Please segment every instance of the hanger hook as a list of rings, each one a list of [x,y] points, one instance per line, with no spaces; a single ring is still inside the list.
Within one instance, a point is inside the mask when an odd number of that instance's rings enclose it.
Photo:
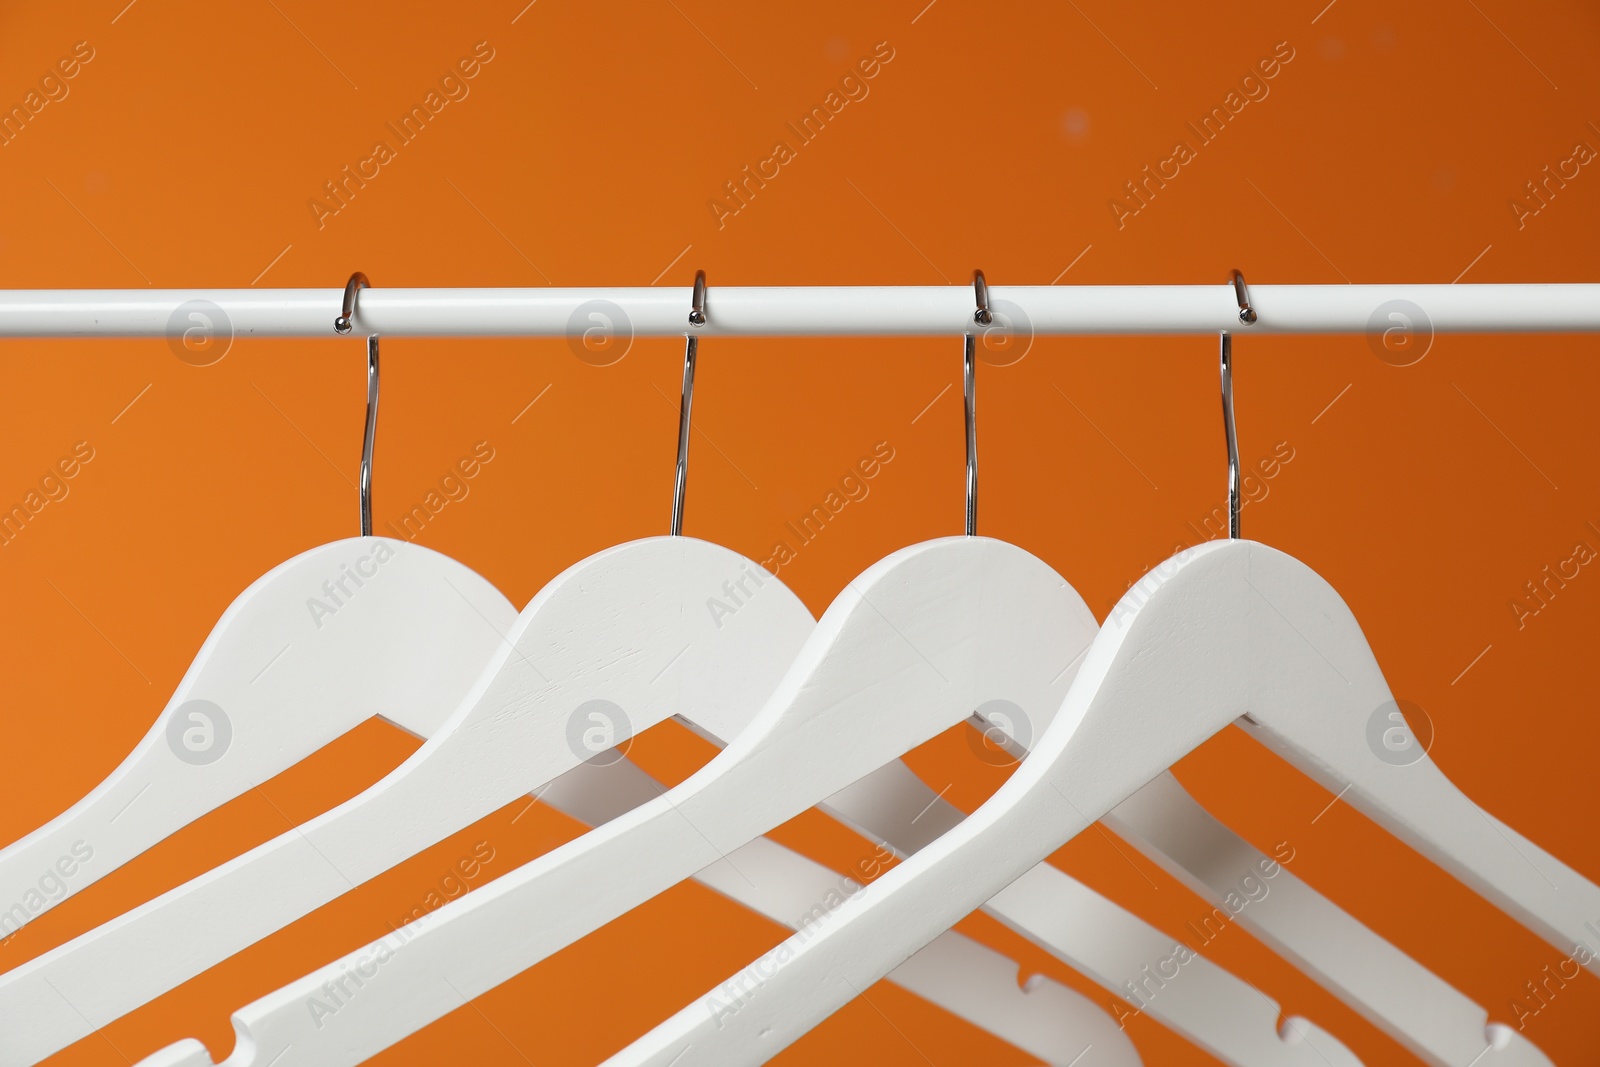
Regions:
[[[689,323],[697,328],[705,325],[707,321],[706,308],[706,276],[704,270],[697,270],[693,290],[691,311],[689,315]]]
[[[353,315],[355,311],[357,293],[361,289],[370,287],[367,277],[361,272],[357,271],[352,274],[346,285],[343,296],[341,314],[335,319],[334,326],[336,332],[342,335],[349,334],[353,327]]]
[[[693,393],[698,343],[698,336],[686,332],[686,340],[680,409],[679,433],[675,484],[670,531],[671,536],[681,536],[685,496]],[[697,270],[689,319],[690,325],[697,328],[706,324],[706,276],[704,270]]]
[[[367,407],[359,480],[360,496],[360,524],[361,536],[366,537],[372,536],[372,505],[371,501],[372,469],[379,399],[379,339],[377,334],[370,334],[367,339],[368,370]]]
[[[1245,325],[1252,325],[1256,323],[1258,318],[1257,313],[1253,307],[1245,278],[1240,270],[1234,269],[1231,274],[1232,281],[1239,310],[1239,321]]]
[[[1234,408],[1231,335],[1226,331],[1222,331],[1220,337],[1220,365],[1223,413],[1228,457],[1228,499],[1229,539],[1240,539],[1240,514],[1241,508],[1239,456]]]
[[[991,325],[993,321],[993,316],[990,308],[988,288],[982,269],[973,271],[973,283],[977,308],[974,314],[974,322],[980,325]]]
[[[965,532],[966,536],[975,536],[977,523],[978,468],[976,437],[975,393],[976,337],[970,331],[965,334],[963,369],[965,434],[966,442],[966,499]],[[994,321],[989,305],[988,289],[982,270],[974,270],[974,283],[975,305],[974,322],[981,325],[989,325]]]
[[[372,334],[367,337],[367,407],[359,479],[360,513],[360,536],[372,537],[371,483],[379,398],[379,335]],[[364,288],[370,288],[370,283],[364,273],[358,271],[351,274],[344,291],[341,314],[336,318],[334,326],[337,333],[342,335],[351,333],[357,293]]]

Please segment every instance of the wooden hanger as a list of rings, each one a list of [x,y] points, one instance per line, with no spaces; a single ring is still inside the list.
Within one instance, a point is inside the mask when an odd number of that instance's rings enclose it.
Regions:
[[[1285,757],[1430,858],[1560,946],[1579,943],[1583,914],[1600,914],[1600,890],[1472,803],[1426,757],[1402,767],[1378,758],[1365,741],[1368,723],[1394,703],[1357,622],[1332,588],[1294,558],[1254,542],[1231,540],[1200,545],[1165,563],[1130,590],[1098,635],[1058,716],[1014,775],[968,819],[870,885],[805,938],[792,937],[755,966],[762,981],[736,1012],[715,1017],[698,1001],[611,1060],[612,1065],[763,1063],[914,951],[1006,886],[1226,725],[1241,718]],[[1481,1052],[1483,1064],[1498,1063],[1491,1043]]]
[[[440,595],[400,604],[385,591],[386,569],[349,603],[359,608],[369,596],[378,618],[406,618],[420,603],[437,607],[438,647],[416,649],[414,641],[368,651],[380,668],[367,669],[360,645],[324,646],[336,657],[319,661],[318,684],[341,695],[364,680],[384,694],[412,682],[425,694],[455,700],[454,709],[402,765],[353,799],[0,976],[0,1064],[28,1063],[91,1032],[473,822],[531,792],[615,743],[688,707],[716,729],[749,714],[743,706],[772,691],[815,624],[799,598],[756,564],[723,547],[689,537],[658,537],[616,546],[583,560],[552,580],[504,630],[485,641],[482,618],[442,581]],[[422,683],[443,655],[472,651],[471,636],[488,656],[476,678],[452,694]],[[278,759],[267,735],[236,736],[229,755],[257,761]],[[706,603],[742,586],[747,593],[735,614],[712,613]],[[404,558],[445,559],[412,546],[383,567],[398,567]],[[450,664],[439,676],[460,681],[460,667]]]
[[[481,672],[516,610],[487,580],[459,562],[415,544],[370,536],[370,475],[378,396],[378,339],[369,337],[368,413],[362,464],[362,536],[325,544],[287,560],[251,584],[223,613],[153,727],[103,783],[57,818],[0,851],[0,934],[9,934],[193,821],[274,776],[372,716],[381,716],[419,736],[429,736]]]
[[[412,610],[461,634],[456,644],[475,633],[487,655],[457,658],[475,671],[469,684],[420,688],[433,716],[426,743],[398,768],[347,802],[0,977],[0,1064],[31,1063],[154,998],[365,881],[686,706],[717,728],[771,690],[815,624],[807,608],[782,584],[742,556],[709,542],[674,536],[630,542],[588,557],[551,581],[522,612],[495,625],[492,645],[457,619],[462,609],[439,613],[421,596],[404,606],[387,601],[379,619],[404,620]],[[349,666],[375,664],[369,684],[382,691],[457,649],[448,641],[420,656],[398,641],[369,650],[352,648],[308,677],[331,689],[361,684],[370,672]],[[681,530],[693,357],[688,351],[672,529]],[[369,338],[368,440],[363,453],[363,530],[370,530],[368,473],[376,410],[376,338]],[[336,331],[349,332],[364,274],[348,283]],[[257,761],[278,755],[271,743],[244,748]],[[733,615],[711,611],[712,600],[737,605]],[[696,311],[703,305],[703,278],[696,286]]]
[[[760,692],[771,690],[813,623],[796,597],[773,577],[755,578],[754,564],[718,546],[688,538],[660,538],[608,551],[609,564],[580,563],[540,594],[497,659],[500,665],[538,663],[547,671],[574,673],[586,693],[605,693],[638,709],[632,721],[605,724],[618,743],[679,707],[705,708],[694,725],[735,734],[752,715]],[[327,828],[345,815],[362,821],[365,795],[0,977],[0,1065],[25,1064],[63,1048],[263,936],[267,921],[282,926],[284,914],[308,911],[346,886],[333,875],[361,878],[356,862],[339,844],[365,839],[361,826],[378,833],[376,820],[334,836]],[[521,731],[483,724],[504,721],[492,688],[470,714],[455,716],[452,728],[436,733],[433,750],[455,752],[446,737],[484,729],[475,747],[501,754],[494,771],[503,777],[525,763],[534,779],[553,772],[532,753],[556,749],[555,766],[575,765],[565,776],[540,781],[539,796],[579,818],[595,819],[594,806],[629,794],[625,788],[565,806],[560,800],[598,772],[571,750],[566,703],[541,724],[531,707],[521,709]],[[941,960],[964,966],[981,953],[975,947],[941,950],[908,972],[917,986],[976,1022],[996,1021],[1038,1046],[1046,1030],[1036,1020],[1039,1007],[968,985]],[[1062,986],[1048,998],[1060,1033],[1043,1047],[1107,1030],[1120,1033],[1102,1010]],[[726,574],[747,575],[744,589],[767,600],[762,609],[744,613],[739,639],[723,640],[721,656],[715,653],[719,626],[705,606],[708,592],[725,599]],[[634,653],[622,658],[593,649],[568,663],[549,650],[572,646],[572,634],[590,632],[604,619],[619,620],[609,637]],[[661,691],[648,691],[649,680],[668,665],[715,679],[711,687],[662,684]],[[1092,1039],[1108,1067],[1130,1063],[1103,1034]],[[680,596],[641,593],[664,574],[678,576]],[[430,775],[426,781],[478,781],[490,768],[481,762],[474,771]],[[625,677],[609,677],[605,660],[635,660]],[[743,706],[724,691],[730,686],[749,686]],[[680,643],[701,645],[700,655],[682,660]],[[617,574],[617,559],[631,559],[638,572]],[[383,832],[391,856],[405,837]],[[529,673],[507,680],[512,691],[533,681]],[[647,653],[648,645],[669,632],[674,640]],[[1063,1025],[1080,1017],[1094,1017],[1094,1026]],[[400,771],[422,761],[426,745]],[[388,784],[396,792],[409,788],[405,780]],[[693,619],[673,630],[667,619]],[[583,717],[576,725],[596,729]]]
[[[965,716],[993,696],[1039,712],[1057,705],[1072,665],[1062,647],[1081,647],[1094,622],[1081,601],[1043,562],[1004,542],[968,537],[927,542],[894,554],[865,573],[833,603],[785,679],[754,723],[697,774],[666,794],[539,858],[404,929],[271,994],[234,1014],[240,1041],[228,1065],[327,1063],[356,1063],[745,843]],[[327,1016],[305,1017],[306,996],[382,956],[385,978]],[[1242,1058],[1251,1063],[1324,1063],[1324,1055],[1308,1045],[1300,1057]],[[1336,1055],[1326,1062],[1356,1063],[1336,1041],[1319,1035]],[[1263,1015],[1270,1035],[1277,1010],[1265,998]],[[179,1058],[151,1063],[207,1063]],[[1249,1035],[1226,1044],[1249,1047]],[[1154,935],[1164,953],[1171,941]]]
[[[1214,990],[1200,1012],[1181,1010],[1193,1006],[1176,1002],[1187,998],[1167,998],[1168,1003],[1163,1005],[1163,1012],[1169,1007],[1176,1010],[1176,1018],[1188,1017],[1183,1020],[1194,1030],[1197,1024],[1213,1023],[1209,1028],[1217,1035],[1214,1047],[1233,1049],[1239,1044],[1233,1034],[1265,1028],[1251,1025],[1253,1010],[1259,1006],[1245,998],[1245,1003],[1238,1004],[1238,995],[1230,1005],[1228,997],[1221,994],[1230,992],[1227,982],[1233,980],[1220,970],[1215,976],[1206,972],[1208,980],[1206,988]],[[975,405],[974,406],[975,348],[972,336],[964,338],[964,405],[967,432],[967,511],[966,511],[966,531],[970,539],[976,532],[976,441],[975,441]],[[916,797],[915,788],[905,788],[906,782],[884,782],[888,789],[871,786],[856,790],[848,798],[843,793],[837,798],[847,808],[853,803],[862,805],[857,813],[870,812],[870,818],[893,818],[907,798]],[[1085,889],[1084,896],[1103,905],[1101,918],[1118,928],[1119,937],[1089,937],[1090,944],[1119,945],[1123,947],[1139,944],[1156,933],[1133,918]],[[696,351],[695,341],[691,334],[686,345],[683,401],[680,414],[679,484],[674,506],[674,529],[677,529],[680,518],[685,464],[687,458],[687,431]],[[1041,566],[1054,579],[1054,583],[1068,593],[1073,607],[1065,613],[1074,625],[1054,636],[1057,647],[1075,648],[1093,632],[1093,620],[1079,597],[1060,578]],[[986,286],[981,272],[974,272],[978,311],[973,318],[979,323],[988,323]],[[704,272],[696,276],[695,304],[697,312],[702,312],[704,306]],[[1074,654],[1053,681],[1063,683],[1067,682],[1079,655]],[[1059,920],[1036,924],[1038,929],[1058,931],[1062,928]],[[1238,1063],[1257,1063],[1251,1051],[1229,1061]],[[1035,938],[1054,949],[1058,943],[1049,933]],[[937,806],[940,802],[937,796],[919,808],[919,814]],[[1055,706],[1053,694],[1049,695],[1042,706],[1046,713]],[[368,1027],[375,1033],[384,1027],[381,1018]],[[1198,1025],[1197,1035],[1204,1046],[1205,1025]],[[925,791],[927,789],[907,771],[905,777]],[[240,1054],[247,1058],[253,1054],[253,1046],[247,1051],[242,1042]],[[901,829],[903,838],[908,840],[915,836],[904,826]],[[705,321],[703,312],[698,320],[691,314],[691,322],[697,325]],[[884,768],[878,776],[881,782],[884,772],[892,773],[892,768]],[[241,1034],[247,1032],[247,1026],[240,1022]],[[1049,588],[1052,584],[1048,579],[1040,588]],[[1062,957],[1070,961],[1073,957],[1069,954]],[[1200,981],[1190,984],[1199,989]],[[910,817],[913,824],[920,815]],[[1232,1008],[1237,1010],[1232,1013],[1223,1009]],[[1327,1041],[1331,1047],[1338,1043]],[[208,1061],[197,1059],[197,1064]],[[1182,1025],[1177,1028],[1187,1032]],[[830,608],[830,616],[836,613]],[[1096,973],[1093,967],[1088,973]],[[1269,1058],[1265,1062],[1277,1062]],[[1100,968],[1102,973],[1108,968]],[[1243,1039],[1247,1044],[1250,1038]]]
[[[799,600],[774,577],[754,578],[756,565],[716,545],[686,537],[665,537],[608,550],[606,566],[579,564],[540,593],[511,637],[518,653],[503,656],[502,670],[532,661],[553,685],[574,686],[570,699],[552,706],[565,709],[590,693],[607,693],[618,706],[641,708],[630,717],[635,732],[679,709],[696,708],[692,724],[712,737],[737,735],[752,717],[757,692],[770,692],[801,649],[794,632],[807,633],[815,625]],[[196,930],[183,940],[170,935],[213,914],[227,919],[197,932],[202,939],[242,941],[237,926],[267,900],[277,908],[287,892],[305,908],[305,890],[268,868],[247,879],[252,895],[230,906],[212,893],[190,893],[165,909],[166,897],[106,925],[99,944],[67,945],[0,978],[0,1025],[53,1013],[52,1032],[82,1037],[86,1024],[69,1027],[68,1010],[95,1018],[90,1007],[122,1011],[130,983],[147,989],[152,964],[162,969],[180,955],[190,971]],[[659,788],[645,796],[615,768],[578,762],[565,739],[565,714],[543,723],[538,709],[549,703],[526,670],[495,681],[528,694],[514,718],[489,688],[469,715],[459,715],[411,760],[421,767],[428,748],[452,752],[451,737],[472,737],[474,746],[426,778],[428,785],[466,780],[483,794],[485,779],[516,776],[522,794],[530,782],[547,783],[537,796],[584,821],[611,818],[631,799],[658,799]],[[908,979],[976,1020],[1020,1014],[1015,998],[974,989],[950,969],[978,955],[964,947],[941,949],[908,971]],[[391,820],[409,826],[451,798],[434,794],[417,797],[412,811],[387,810],[361,827],[330,838],[321,825],[340,817],[337,808],[281,840],[304,836],[313,847],[307,851],[358,877],[340,842],[362,841],[375,832],[395,838]],[[1109,1065],[1126,1065],[1131,1047],[1104,1040],[1104,1033],[1121,1033],[1103,1010],[1060,986],[1049,1002],[1072,1009],[1055,1020],[1057,1043],[1097,1044],[1079,1035],[1101,1033],[1097,1053]],[[749,573],[751,595],[735,615],[718,618],[705,608],[708,595],[726,598],[727,574]],[[680,679],[704,679],[696,684],[649,689],[649,681],[669,661]],[[1044,1033],[1032,1009],[1009,1026],[1037,1045]],[[138,962],[137,982],[106,973],[118,958]],[[226,871],[236,885],[244,881],[248,853]],[[196,1056],[210,1062],[203,1048],[183,1044],[165,1052]],[[669,632],[674,639],[650,651],[653,636]],[[739,884],[750,891],[750,871],[740,862]],[[618,722],[615,740],[626,741],[630,725]],[[491,791],[484,814],[505,801]],[[146,922],[139,911],[161,915],[159,926]],[[171,987],[179,971],[163,972],[162,983]],[[1092,1027],[1077,1027],[1079,1016],[1094,1019]],[[633,649],[625,658],[605,650]],[[747,704],[733,699],[742,686]],[[401,780],[391,790],[411,789]],[[664,581],[681,592],[661,590]],[[1013,984],[1017,966],[1008,961]]]
[[[1172,949],[1171,939],[1059,871],[1044,866],[1036,876],[1054,898],[1041,907],[1020,904],[999,916],[1071,965],[1089,974],[1119,996],[1125,992],[1119,983],[1125,975],[1134,974],[1152,950],[1163,956]],[[1232,1064],[1274,1064],[1284,1062],[1274,1031],[1278,1008],[1253,988],[1207,961],[1197,961],[1192,968],[1193,978],[1181,994],[1165,997],[1148,1011],[1153,1017]],[[962,816],[896,760],[827,800],[822,807],[903,854],[914,850]],[[590,824],[614,818],[627,808],[618,798],[650,799],[623,784],[604,782],[611,770],[586,764],[560,777],[539,792],[540,800]],[[1063,594],[1072,596],[1074,629],[1055,640],[1070,665],[1058,683],[1063,689],[1087,645],[1093,619],[1076,594],[1063,585]],[[728,860],[742,875],[732,889],[749,886],[750,871],[734,852]],[[1309,1045],[1301,1051],[1309,1063],[1324,1063],[1323,1058]],[[1349,1056],[1330,1039],[1322,1042],[1335,1058]],[[701,732],[720,745],[718,734],[702,727]],[[726,728],[736,736],[743,726],[741,721]]]

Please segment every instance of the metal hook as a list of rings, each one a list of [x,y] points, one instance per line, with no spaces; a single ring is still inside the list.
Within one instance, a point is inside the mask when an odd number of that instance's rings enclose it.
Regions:
[[[981,325],[992,325],[993,317],[989,304],[989,297],[987,284],[982,269],[974,271],[973,280],[977,308],[974,314],[974,322]]]
[[[975,391],[976,337],[971,331],[964,336],[963,381],[966,448],[966,501],[965,532],[966,536],[975,536],[977,523],[978,467],[976,436]],[[974,283],[976,309],[973,322],[983,325],[991,325],[993,318],[989,305],[987,285],[981,270],[974,270]]]
[[[363,537],[372,536],[372,510],[371,497],[372,469],[379,399],[379,335],[373,334],[367,337],[368,373],[367,410],[359,480],[360,484],[360,530]]]
[[[360,536],[372,536],[371,476],[376,430],[379,395],[379,340],[377,334],[370,334],[367,340],[368,368],[367,408],[359,478],[360,512]],[[357,293],[364,288],[370,288],[370,284],[363,272],[352,273],[345,287],[341,314],[335,320],[334,329],[342,335],[351,333]]]
[[[706,276],[704,270],[697,270],[692,297],[692,306],[688,322],[697,328],[705,325],[707,321],[706,308]]]
[[[1231,335],[1226,331],[1222,331],[1220,343],[1220,364],[1223,412],[1228,458],[1228,507],[1230,539],[1240,539],[1240,512],[1241,508],[1239,456],[1234,409]]]
[[[681,536],[685,496],[693,392],[698,343],[698,336],[686,333],[686,340],[680,409],[680,417],[675,486],[670,531],[671,536]],[[697,328],[706,324],[706,276],[702,269],[696,273],[689,324]]]
[[[1259,319],[1252,305],[1247,284],[1241,271],[1234,269],[1231,276],[1239,311],[1239,321],[1246,325],[1253,325]]]
[[[347,283],[344,291],[341,314],[333,321],[336,333],[343,335],[351,332],[356,303],[356,296],[359,290],[371,287],[365,274],[358,271],[353,273]]]

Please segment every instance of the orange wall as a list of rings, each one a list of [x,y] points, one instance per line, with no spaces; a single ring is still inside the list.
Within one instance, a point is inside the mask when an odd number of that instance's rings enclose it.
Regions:
[[[99,0],[91,4],[10,4],[0,11],[0,103],[20,102],[80,41],[87,59],[0,154],[0,285],[8,287],[334,287],[359,268],[378,286],[687,285],[700,267],[714,284],[962,284],[979,265],[993,283],[1221,283],[1237,265],[1256,283],[1597,281],[1600,174],[1585,165],[1536,212],[1510,206],[1544,167],[1600,147],[1595,7],[1575,2],[1195,4],[729,3],[716,0],[350,5]],[[1427,709],[1439,764],[1488,809],[1600,881],[1595,788],[1600,577],[1585,567],[1534,614],[1512,606],[1544,568],[1600,542],[1596,342],[1590,337],[1436,338],[1420,363],[1392,367],[1360,337],[1239,340],[1236,367],[1243,459],[1293,451],[1244,512],[1245,533],[1303,558],[1339,588],[1363,623],[1397,695]],[[95,457],[0,556],[7,739],[0,756],[0,840],[14,840],[100,782],[151,724],[221,610],[258,574],[309,546],[355,533],[364,364],[359,340],[313,341],[239,341],[213,366],[186,365],[161,340],[0,344],[0,503],[19,502],[57,458],[86,440]],[[496,458],[419,539],[479,569],[520,606],[565,566],[610,544],[667,530],[681,346],[641,339],[613,366],[580,362],[563,341],[394,341],[387,353],[376,479],[378,525],[404,514],[479,440]],[[898,546],[961,529],[959,342],[955,341],[710,341],[703,346],[686,530],[763,560],[794,518],[880,440],[897,458],[781,575],[818,613],[852,575]],[[1060,569],[1102,616],[1129,583],[1194,533],[1223,490],[1214,340],[1040,339],[1019,363],[981,367],[982,532],[1019,543]],[[1179,767],[1195,794],[1261,848],[1291,842],[1294,870],[1505,1020],[1556,952],[1231,730]],[[596,1061],[779,940],[778,929],[688,884],[409,1039],[379,1062],[583,1063]],[[544,808],[513,824],[500,813],[71,1048],[55,1063],[117,1064],[187,1035],[227,1053],[232,1009],[385,930],[482,841],[495,851],[477,884],[579,832]],[[401,760],[414,743],[372,722],[98,883],[0,947],[8,968],[351,795]],[[784,1063],[1020,1062],[1014,1051],[882,984],[798,1044]],[[1399,1048],[1237,929],[1206,952],[1286,1006],[1329,1027],[1371,1064],[1410,1062]],[[1055,861],[1176,935],[1208,908],[1127,848],[1091,831]],[[1562,1064],[1600,1061],[1600,984],[1585,974],[1524,1020],[1525,1033]],[[917,753],[918,769],[968,807],[997,783],[955,734]],[[410,145],[385,130],[476,48],[490,58]],[[877,49],[890,58],[811,144],[787,130]],[[778,835],[844,871],[871,846],[809,815]],[[783,138],[795,154],[736,214],[707,204]],[[307,204],[382,138],[396,151],[337,213]],[[1135,214],[1110,203],[1182,138],[1195,153]],[[962,927],[1106,1003],[1110,998],[981,916]],[[705,748],[666,728],[634,750],[659,775],[682,776]],[[1212,1063],[1147,1019],[1129,1029],[1150,1064]],[[1255,95],[1211,144],[1185,127],[1244,88]],[[1240,85],[1260,61],[1282,54],[1272,79]]]

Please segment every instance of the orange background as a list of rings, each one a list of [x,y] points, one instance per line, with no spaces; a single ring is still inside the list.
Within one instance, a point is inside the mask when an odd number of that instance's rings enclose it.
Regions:
[[[292,0],[213,5],[113,0],[80,5],[10,4],[0,14],[0,103],[15,104],[80,40],[95,53],[1,155],[0,284],[6,287],[335,287],[358,268],[380,286],[688,285],[698,267],[716,284],[963,284],[980,265],[992,283],[1221,283],[1236,265],[1255,283],[1597,281],[1600,176],[1586,167],[1521,227],[1508,202],[1581,141],[1600,148],[1595,8],[1569,0],[1529,9],[1501,0],[1202,5],[900,3],[738,4],[712,0],[336,6]],[[1241,449],[1250,464],[1286,441],[1295,454],[1242,516],[1246,534],[1304,559],[1346,596],[1399,697],[1425,707],[1436,729],[1435,759],[1473,798],[1593,880],[1600,880],[1595,789],[1600,578],[1584,570],[1520,628],[1510,601],[1581,541],[1600,548],[1594,338],[1439,336],[1422,362],[1399,369],[1354,337],[1239,340],[1236,365]],[[161,339],[0,345],[0,501],[15,503],[75,441],[91,441],[96,457],[0,556],[6,663],[0,842],[45,823],[100,781],[150,726],[220,612],[252,579],[298,551],[355,533],[365,369],[360,341],[240,341],[214,366],[181,363]],[[407,512],[477,440],[497,456],[419,539],[481,571],[518,605],[584,555],[667,528],[681,343],[641,339],[615,366],[589,366],[559,340],[388,341],[375,484],[378,526]],[[871,486],[782,575],[817,613],[850,577],[896,547],[961,530],[960,342],[951,340],[709,341],[703,346],[686,530],[757,559],[878,440],[897,452]],[[1073,582],[1098,614],[1218,505],[1224,474],[1213,339],[1040,339],[1021,363],[980,367],[983,532],[1031,549]],[[1508,1023],[1525,984],[1562,956],[1232,729],[1180,765],[1180,777],[1210,809],[1263,849],[1292,842],[1295,871]],[[377,1062],[589,1063],[613,1051],[781,939],[780,929],[689,883],[408,1039]],[[496,850],[478,885],[580,831],[543,807],[511,826],[512,806],[77,1044],[52,1063],[117,1064],[189,1035],[226,1055],[231,1010],[385,931],[482,840]],[[49,912],[0,949],[9,968],[358,792],[401,760],[416,742],[373,721]],[[787,1052],[786,1063],[1025,1063],[1022,1054],[882,983]],[[1405,1052],[1237,928],[1206,955],[1339,1036],[1369,1064],[1412,1062]],[[1210,908],[1108,835],[1089,831],[1054,861],[1176,936]],[[307,203],[483,40],[495,56],[418,137],[321,228]],[[1108,202],[1282,42],[1294,50],[1269,87],[1120,230]],[[707,204],[884,40],[895,56],[819,137],[721,228]],[[1526,1022],[1525,1033],[1561,1064],[1600,1061],[1600,984],[1585,973]],[[918,770],[967,808],[999,780],[953,732],[915,754]],[[844,871],[872,848],[814,813],[775,835]],[[676,781],[708,752],[670,724],[633,749],[655,774]],[[1106,1003],[1112,998],[985,917],[961,928]],[[1145,1017],[1128,1023],[1147,1063],[1214,1062]]]

